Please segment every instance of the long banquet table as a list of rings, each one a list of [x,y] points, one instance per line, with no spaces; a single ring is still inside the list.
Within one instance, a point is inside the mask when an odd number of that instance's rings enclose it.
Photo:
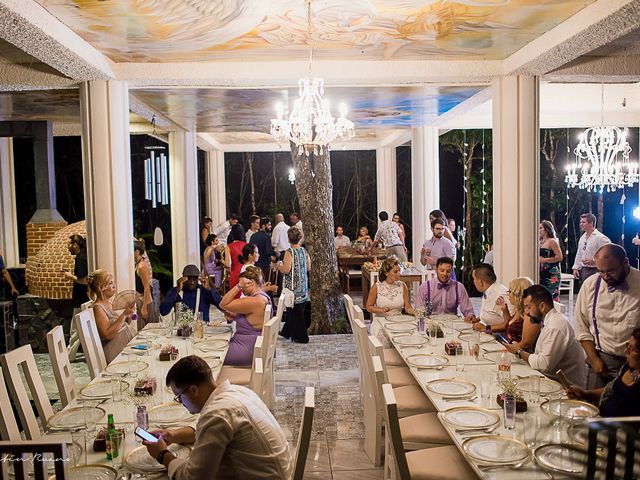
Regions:
[[[140,373],[140,378],[151,376],[157,378],[157,387],[154,395],[146,398],[144,403],[149,411],[158,406],[173,403],[173,394],[165,385],[166,374],[179,358],[193,354],[219,359],[212,368],[214,379],[219,376],[228,347],[228,342],[233,333],[231,327],[225,329],[224,322],[220,328],[206,327],[204,340],[224,340],[227,345],[223,348],[210,349],[205,346],[199,346],[199,341],[192,338],[184,338],[173,335],[168,338],[162,324],[147,324],[99,377],[91,381],[89,385],[110,379],[113,375],[108,372],[109,368],[116,363],[137,360],[149,365]],[[123,392],[123,402],[114,402],[110,396],[95,398],[83,397],[81,388],[77,397],[65,407],[64,411],[88,404],[95,405],[104,410],[106,415],[97,422],[96,432],[107,423],[107,414],[113,413],[116,427],[125,429],[124,452],[120,451],[120,455],[124,455],[122,467],[118,469],[118,478],[123,472],[144,473],[131,468],[125,460],[131,451],[142,446],[141,442],[133,433],[136,406],[133,403],[132,393],[136,379],[133,373],[122,377],[128,384],[127,390]],[[94,452],[92,446],[94,435],[89,434],[87,453],[87,464],[112,466],[112,460],[107,460],[105,452]],[[197,415],[185,415],[184,421],[153,422],[150,417],[149,429],[164,428],[175,428],[188,425],[195,425]],[[170,344],[179,349],[177,360],[160,361],[158,357],[160,346]],[[136,353],[132,346],[143,342],[152,346],[148,351]],[[165,471],[146,473],[155,479],[169,479]],[[65,428],[51,428],[47,434],[61,435]],[[84,450],[81,457],[75,465],[84,466],[85,456]],[[214,316],[210,319],[212,324],[224,319]],[[140,398],[135,400],[141,402]]]
[[[447,329],[453,327],[455,337],[466,328],[462,319],[451,315],[441,315],[431,317],[442,326],[444,337],[435,339],[421,347],[409,347],[398,345],[395,339],[400,335],[387,329],[392,323],[396,325],[404,320],[407,324],[413,320],[405,315],[385,318],[375,315],[374,319],[382,324],[386,335],[405,361],[412,354],[434,354],[449,357],[449,364],[440,369],[425,369],[416,367],[407,362],[408,367],[419,385],[439,412],[438,417],[457,447],[479,478],[494,479],[533,479],[570,478],[558,473],[550,474],[534,463],[530,454],[529,460],[516,468],[508,467],[493,469],[485,469],[486,462],[479,462],[468,456],[463,447],[465,439],[485,433],[480,431],[459,433],[442,418],[443,412],[455,407],[467,406],[482,407],[500,414],[500,421],[497,427],[488,434],[509,437],[524,443],[524,431],[533,426],[525,423],[525,416],[521,413],[516,414],[516,427],[512,430],[505,430],[502,409],[495,400],[499,392],[496,378],[497,364],[482,357],[477,360],[466,352],[457,358],[446,355],[444,348],[447,337]],[[533,405],[529,402],[527,420],[535,426],[539,421],[540,428],[536,436],[536,446],[548,443],[570,444],[577,445],[568,431],[568,423],[561,423],[555,427],[550,424],[550,417],[542,411],[541,405],[545,400],[545,396],[540,396],[538,403]],[[433,380],[455,378],[475,384],[475,394],[468,400],[445,401],[441,395],[434,393],[427,388],[427,383]],[[542,376],[525,362],[512,355],[511,374],[519,377]],[[500,343],[493,341],[481,344],[482,350],[500,351]],[[482,400],[481,390],[488,382],[490,386],[490,394],[488,400]],[[457,360],[464,364],[464,371],[457,370]],[[560,398],[560,394],[555,394],[554,398]]]

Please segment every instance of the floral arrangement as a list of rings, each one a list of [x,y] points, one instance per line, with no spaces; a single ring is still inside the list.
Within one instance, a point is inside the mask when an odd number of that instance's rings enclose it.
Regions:
[[[176,312],[175,321],[175,326],[181,328],[190,327],[194,321],[194,312],[183,304],[180,304],[180,309]]]
[[[502,391],[502,395],[517,398],[515,399],[523,402],[524,398],[521,391],[520,391],[517,378],[512,376],[507,376],[500,379],[498,383]]]

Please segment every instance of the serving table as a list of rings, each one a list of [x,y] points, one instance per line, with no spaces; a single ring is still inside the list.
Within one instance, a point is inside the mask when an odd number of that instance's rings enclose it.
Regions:
[[[381,260],[386,258],[386,249],[373,248],[369,250],[355,248],[353,247],[345,247],[337,249],[338,270],[343,283],[343,292],[348,293],[349,272],[352,267],[362,267],[365,262],[372,262],[376,259]]]
[[[162,324],[147,324],[105,370],[86,387],[82,389],[87,395],[80,394],[61,411],[57,416],[89,405],[104,410],[97,422],[96,432],[87,434],[86,464],[112,466],[112,460],[106,460],[106,452],[94,452],[92,443],[98,430],[107,424],[107,413],[113,413],[116,426],[125,430],[124,451],[120,450],[123,465],[118,467],[118,476],[125,472],[150,474],[149,478],[168,479],[167,471],[150,458],[144,458],[141,441],[133,433],[136,408],[136,404],[145,404],[149,413],[149,429],[166,428],[177,428],[181,426],[195,426],[199,414],[191,415],[183,406],[173,402],[173,393],[165,384],[166,374],[179,358],[193,354],[204,357],[212,368],[213,377],[217,378],[220,373],[233,331],[223,323],[216,327],[206,326],[204,339],[198,340],[169,335]],[[134,397],[133,391],[137,378],[142,378],[153,375],[157,381],[156,391],[151,397]],[[119,377],[122,381],[122,399],[114,403],[110,387],[106,396],[106,388],[100,388],[100,382],[108,382],[111,386],[111,378],[128,371]],[[175,360],[159,361],[160,346],[170,344],[178,348],[178,355]],[[140,472],[128,464],[134,461],[134,457],[149,465],[151,469]],[[46,435],[56,435],[78,429],[78,426],[66,428],[62,427],[50,428]],[[88,471],[74,478],[97,478],[98,473]],[[190,448],[180,447],[179,456],[189,455]],[[144,343],[149,350],[141,351],[131,347]],[[84,468],[85,452],[77,463],[78,468]],[[222,320],[221,316],[212,316],[211,325]],[[75,442],[78,434],[72,433]],[[104,395],[100,398],[98,394],[102,390]]]
[[[430,321],[439,326],[445,333],[443,338],[424,337],[415,332],[398,332],[398,325],[411,324],[410,316],[378,317],[387,336],[405,361],[415,379],[438,411],[438,417],[457,447],[479,478],[494,479],[546,479],[572,478],[563,473],[554,472],[553,476],[534,462],[531,450],[524,461],[489,469],[486,461],[480,461],[467,454],[471,440],[490,435],[502,437],[513,445],[526,447],[527,440],[531,443],[531,433],[536,430],[534,441],[536,447],[551,444],[565,445],[569,448],[585,446],[577,440],[572,422],[563,417],[555,417],[556,425],[551,425],[552,418],[541,408],[546,400],[556,402],[565,397],[561,386],[532,369],[527,363],[512,356],[511,375],[521,378],[523,383],[530,381],[532,376],[539,376],[544,383],[536,403],[529,401],[527,414],[516,413],[516,428],[509,430],[505,428],[502,408],[497,402],[498,394],[496,352],[503,350],[498,342],[482,338],[480,345],[482,354],[478,359],[470,355],[466,344],[464,355],[450,356],[445,353],[445,343],[448,337],[461,335],[464,339],[469,327],[461,318],[451,315],[432,316]],[[499,422],[491,428],[459,429],[444,419],[446,413],[458,407],[471,407],[479,412],[495,412],[499,417]],[[427,341],[424,345],[406,346],[420,341],[408,341],[413,336]],[[551,445],[546,450],[556,448],[559,452],[557,456],[562,457],[562,446],[555,447]],[[530,401],[529,391],[524,390],[525,398]],[[426,365],[418,368],[415,363]],[[458,394],[453,387],[461,389]],[[448,395],[442,392],[453,392]]]

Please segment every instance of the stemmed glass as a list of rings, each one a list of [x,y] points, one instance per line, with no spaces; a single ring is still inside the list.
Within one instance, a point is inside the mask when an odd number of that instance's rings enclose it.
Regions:
[[[84,404],[82,408],[83,410],[84,419],[86,431],[85,432],[85,465],[88,464],[88,449],[89,439],[94,437],[98,419],[102,411],[94,405],[90,404]]]

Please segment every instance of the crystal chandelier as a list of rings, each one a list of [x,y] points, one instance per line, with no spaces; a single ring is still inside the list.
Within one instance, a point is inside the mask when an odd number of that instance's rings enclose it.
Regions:
[[[569,187],[577,187],[591,191],[603,192],[605,188],[610,191],[632,185],[640,180],[637,162],[631,162],[628,157],[632,149],[626,139],[627,131],[614,126],[605,126],[602,120],[602,126],[588,128],[580,136],[580,141],[574,152],[576,158],[575,163],[567,165],[567,173],[565,180]],[[602,86],[601,100],[603,110],[604,102],[604,90]]]
[[[329,148],[329,144],[338,137],[344,142],[354,137],[354,124],[346,117],[347,109],[345,103],[339,106],[340,117],[336,120],[331,114],[328,100],[324,99],[324,79],[312,77],[312,62],[313,46],[310,42],[309,51],[308,77],[299,79],[299,98],[294,101],[293,108],[288,119],[284,119],[284,107],[280,102],[276,106],[277,118],[271,120],[271,133],[278,143],[285,144],[292,142],[297,146],[299,157],[303,152],[308,156],[311,150],[315,154],[323,154],[324,150]],[[312,36],[311,23],[311,0],[307,0],[307,11],[308,35],[311,43]]]

